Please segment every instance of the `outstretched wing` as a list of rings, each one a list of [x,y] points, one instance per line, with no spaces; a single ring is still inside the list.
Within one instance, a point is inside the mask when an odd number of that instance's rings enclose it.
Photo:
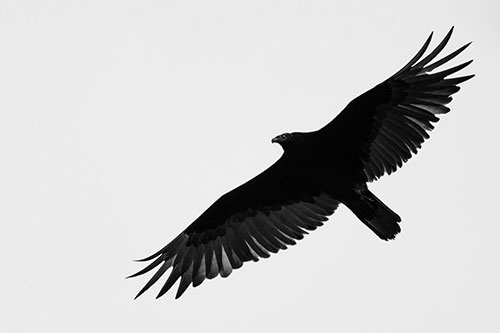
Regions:
[[[226,277],[230,275],[233,269],[240,268],[245,261],[257,261],[295,244],[295,240],[302,239],[307,230],[313,230],[322,225],[338,206],[338,202],[309,183],[301,180],[300,175],[294,174],[288,164],[287,157],[283,157],[261,174],[244,184],[221,197],[178,236],[161,250],[142,261],[155,260],[145,268],[131,277],[141,275],[158,267],[157,271],[138,294],[136,298],[151,287],[168,269],[173,268],[157,297],[161,296],[168,291],[179,278],[181,279],[176,297],[180,297],[191,283],[195,288],[206,279],[211,279],[219,275]]]
[[[388,79],[350,102],[338,116],[316,133],[326,151],[333,146],[342,157],[338,159],[339,167],[356,172],[359,180],[374,181],[386,173],[390,174],[395,171],[416,153],[425,139],[429,138],[429,132],[434,128],[433,124],[440,119],[436,116],[450,112],[446,106],[452,99],[451,95],[459,91],[458,85],[474,76],[470,75],[453,78],[446,78],[471,64],[472,60],[446,70],[434,73],[433,71],[457,56],[471,44],[467,44],[441,59],[431,63],[445,47],[454,31],[452,27],[441,43],[426,57],[422,58],[431,41],[432,33],[419,51],[409,63]]]

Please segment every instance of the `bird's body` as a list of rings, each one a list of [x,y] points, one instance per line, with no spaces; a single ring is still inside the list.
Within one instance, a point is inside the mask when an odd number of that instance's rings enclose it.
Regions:
[[[454,58],[466,48],[468,44],[440,60],[431,63],[444,47],[451,36],[451,29],[442,42],[426,57],[422,58],[430,42],[431,35],[422,48],[410,62],[390,78],[350,102],[343,111],[328,124],[317,131],[305,133],[286,133],[275,137],[272,141],[280,144],[284,151],[280,159],[259,175],[224,195],[215,202],[177,237],[158,252],[144,260],[154,260],[151,264],[133,276],[141,275],[159,266],[158,270],[137,296],[141,294],[154,284],[168,269],[172,270],[158,297],[170,289],[177,279],[182,278],[176,297],[180,297],[190,284],[196,286],[218,275],[225,277],[245,262],[250,260],[257,261],[292,245],[309,231],[321,226],[340,204],[344,204],[369,228],[383,240],[393,239],[400,230],[400,217],[369,191],[367,184],[386,174],[394,172],[418,150],[435,123],[440,119],[435,116],[450,111],[445,105],[451,101],[451,95],[459,90],[458,84],[469,79],[474,75],[448,79],[446,77],[466,67],[470,61],[441,72],[429,74],[434,69]]]

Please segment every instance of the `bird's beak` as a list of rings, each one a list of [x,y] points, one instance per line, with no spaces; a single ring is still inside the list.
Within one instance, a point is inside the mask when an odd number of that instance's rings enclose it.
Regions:
[[[278,138],[276,137],[275,137],[270,141],[273,143],[277,143],[278,142]]]

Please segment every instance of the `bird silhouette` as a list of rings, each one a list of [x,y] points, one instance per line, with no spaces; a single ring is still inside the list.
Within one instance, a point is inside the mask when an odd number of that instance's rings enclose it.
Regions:
[[[293,245],[307,233],[322,225],[340,204],[344,204],[370,229],[383,240],[393,239],[400,231],[400,217],[383,203],[368,189],[367,184],[398,169],[417,152],[441,115],[451,111],[446,105],[452,100],[451,95],[459,91],[458,85],[475,75],[447,78],[469,65],[472,60],[440,72],[433,72],[454,58],[467,48],[470,43],[435,61],[448,42],[453,32],[453,27],[442,41],[424,58],[425,53],[431,41],[432,32],[418,52],[406,65],[389,78],[353,100],[332,121],[318,131],[285,133],[275,137],[271,141],[282,146],[283,154],[274,164],[257,176],[222,196],[173,240],[156,253],[140,261],[152,261],[148,266],[130,277],[138,276],[157,268],[155,273],[138,294],[136,298],[150,288],[167,270],[172,269],[157,297],[163,296],[180,277],[176,298],[180,297],[191,283],[195,288],[206,279],[212,279],[219,275],[225,278],[248,261],[256,261]]]

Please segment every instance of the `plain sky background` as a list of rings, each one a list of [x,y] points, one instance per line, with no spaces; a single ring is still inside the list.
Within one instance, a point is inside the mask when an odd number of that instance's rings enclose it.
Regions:
[[[499,116],[498,87],[500,48],[500,3],[496,1],[131,1],[38,1],[2,0],[0,6],[0,297],[0,332],[285,332],[500,332],[499,193]],[[261,172],[281,155],[281,148],[269,141],[281,132],[316,130],[332,119],[350,100],[393,74],[415,54],[431,31],[435,32],[434,46],[454,24],[456,31],[445,51],[449,52],[470,41],[474,42],[453,64],[472,59],[476,61],[461,73],[478,75],[464,84],[424,148],[399,171],[371,185],[371,189],[402,218],[402,232],[394,242],[381,241],[342,206],[326,225],[286,251],[233,272],[229,279],[211,279],[174,302],[174,291],[155,301],[159,285],[134,302],[133,297],[149,277],[123,279],[145,265],[131,261],[151,254],[170,241],[222,194]]]

